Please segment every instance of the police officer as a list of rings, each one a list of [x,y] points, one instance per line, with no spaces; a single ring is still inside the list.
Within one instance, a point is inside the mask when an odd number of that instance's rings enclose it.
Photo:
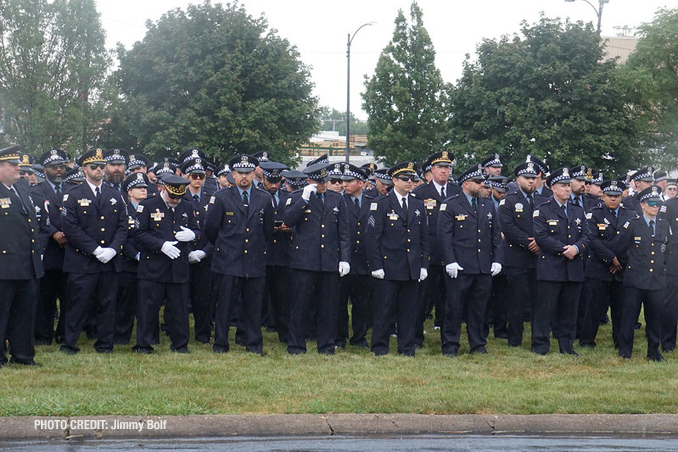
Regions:
[[[199,239],[199,229],[191,203],[182,201],[189,181],[182,177],[166,174],[161,177],[162,187],[159,195],[143,200],[137,209],[136,229],[134,236],[141,252],[138,271],[137,341],[132,351],[148,355],[154,351],[152,345],[157,327],[159,311],[163,300],[166,304],[165,318],[171,343],[170,350],[177,353],[188,353],[189,331],[188,306],[189,260],[189,243]]]
[[[386,194],[393,188],[393,184],[392,179],[388,174],[388,168],[382,168],[374,171],[374,187],[369,190],[365,190],[366,194],[376,199],[380,196]]]
[[[582,283],[584,279],[583,254],[588,252],[588,242],[586,220],[583,208],[569,202],[571,193],[571,176],[568,168],[562,168],[548,175],[547,182],[553,192],[553,196],[537,207],[533,214],[534,232],[539,251],[537,266],[537,300],[532,325],[532,352],[543,355],[549,351],[552,320],[556,322],[553,327],[559,342],[560,353],[579,356],[573,347],[576,333],[577,312]]]
[[[266,240],[273,230],[272,204],[270,194],[253,186],[254,172],[259,163],[256,158],[246,155],[238,155],[229,162],[236,184],[231,188],[220,191],[211,198],[205,225],[205,233],[214,246],[212,271],[219,274],[219,298],[216,305],[214,353],[227,353],[230,347],[228,339],[230,319],[233,307],[242,299],[238,324],[243,327],[245,335],[244,339],[246,350],[252,353],[263,354],[263,339],[261,331],[262,306],[264,295],[266,268]]]
[[[414,182],[418,177],[415,167],[415,163],[406,161],[392,166],[388,171],[394,186],[393,190],[372,202],[366,229],[367,254],[372,277],[376,279],[373,286],[373,300],[374,304],[373,317],[374,327],[372,337],[371,350],[376,356],[389,354],[389,339],[393,323],[397,324],[398,353],[409,356],[415,356],[415,333],[417,322],[417,314],[419,282],[427,279],[429,262],[429,236],[424,201],[410,195]]]
[[[291,266],[293,275],[292,281],[298,295],[291,308],[288,350],[289,354],[300,354],[306,352],[305,340],[311,328],[311,307],[316,306],[317,351],[322,354],[334,354],[337,323],[337,310],[339,295],[339,277],[349,275],[350,269],[351,247],[347,214],[342,195],[327,189],[327,163],[320,162],[306,167],[303,171],[308,179],[308,185],[302,190],[297,190],[287,199],[283,222],[292,228]]]
[[[662,334],[661,345],[663,351],[674,351],[676,344],[676,328],[678,320],[678,198],[674,197],[667,199],[660,208],[659,218],[663,219],[670,225],[672,233],[669,239],[666,254],[666,269],[667,273],[666,288],[663,296],[664,302],[662,313],[662,323],[661,330]]]
[[[68,240],[64,260],[64,267],[68,272],[68,308],[65,319],[65,340],[60,350],[68,354],[74,354],[80,351],[76,344],[90,312],[95,313],[93,320],[97,329],[97,340],[93,347],[100,353],[112,353],[114,342],[115,305],[118,286],[117,276],[121,263],[117,258],[127,237],[128,231],[128,220],[124,201],[120,192],[103,183],[105,162],[103,151],[94,147],[81,156],[76,163],[82,167],[86,180],[82,185],[74,187],[64,196],[62,215],[62,228]]]
[[[201,234],[201,240],[190,243],[188,257],[190,266],[189,291],[189,304],[192,308],[194,319],[194,332],[196,341],[205,344],[210,344],[213,319],[216,302],[211,293],[212,289],[213,273],[211,269],[212,261],[213,247],[205,234]],[[204,232],[205,217],[213,191],[205,187],[207,163],[201,156],[190,156],[185,159],[180,168],[183,175],[190,180],[182,201],[192,206],[199,229]]]
[[[622,204],[628,209],[634,210],[638,216],[643,214],[640,204],[636,195],[646,189],[652,187],[654,180],[653,174],[655,169],[651,166],[647,166],[639,169],[629,176],[632,185],[635,190],[635,195],[630,195],[622,199]]]
[[[344,207],[348,213],[348,223],[351,240],[351,272],[340,280],[340,296],[338,314],[338,332],[336,342],[337,347],[344,348],[348,339],[351,345],[367,348],[367,332],[371,324],[372,280],[368,265],[365,241],[365,229],[370,211],[369,209],[374,199],[365,193],[363,189],[368,175],[361,169],[351,164],[344,163],[342,176],[344,195]],[[353,335],[349,338],[349,327],[348,304],[350,298],[352,308],[351,315]]]
[[[288,170],[287,166],[278,162],[269,161],[260,163],[263,175],[263,188],[270,193],[273,209],[273,233],[267,238],[266,271],[266,292],[270,301],[270,313],[280,342],[287,344],[288,337],[290,308],[289,302],[291,295],[291,283],[292,273],[290,267],[291,229],[284,222],[284,208],[290,193],[282,187],[282,174]]]
[[[0,236],[0,367],[7,363],[6,350],[7,341],[12,356],[10,362],[25,365],[36,365],[34,360],[35,352],[34,325],[37,293],[37,280],[44,275],[40,254],[42,248],[35,209],[28,189],[17,184],[20,178],[19,162],[20,158],[18,145],[0,150],[0,224],[3,232]]]
[[[502,231],[504,235],[504,263],[503,270],[507,276],[507,338],[509,346],[518,347],[522,344],[524,327],[524,314],[528,307],[530,312],[534,314],[534,304],[536,300],[536,272],[537,256],[539,249],[535,239],[532,217],[535,207],[546,200],[536,192],[536,183],[539,170],[536,164],[532,162],[526,162],[517,166],[514,170],[518,190],[507,195],[500,203],[498,213]]]
[[[66,287],[67,273],[63,271],[64,253],[67,239],[61,228],[64,187],[63,185],[68,155],[63,150],[53,149],[43,154],[39,159],[44,168],[46,180],[31,189],[36,206],[42,209],[42,216],[40,220],[40,226],[42,242],[45,246],[43,257],[44,276],[40,282],[38,305],[36,312],[36,345],[50,345],[54,335],[54,323],[55,311],[59,313],[59,321],[56,332],[57,343],[63,342],[65,313],[67,305]],[[59,310],[57,311],[57,298],[59,302]]]
[[[501,235],[492,201],[482,197],[481,187],[485,183],[483,165],[474,165],[461,175],[458,179],[463,192],[447,199],[440,208],[441,212],[438,224],[438,242],[443,250],[446,264],[445,270],[449,277],[446,281],[446,294],[443,323],[441,329],[442,354],[453,358],[459,351],[462,318],[465,317],[469,344],[471,353],[487,354],[483,323],[492,285],[491,277],[500,274],[502,267],[502,248]]]
[[[553,195],[552,190],[545,183],[545,179],[547,178],[549,171],[549,166],[540,159],[532,155],[528,155],[525,162],[531,162],[535,164],[539,171],[536,181],[536,186],[535,193],[547,198]]]
[[[633,347],[635,326],[642,305],[644,309],[647,343],[647,359],[660,362],[665,360],[659,350],[661,339],[661,316],[663,305],[663,295],[666,283],[665,251],[672,231],[667,221],[657,217],[661,203],[661,189],[656,186],[651,186],[638,193],[637,197],[642,214],[626,222],[622,227],[619,240],[620,252],[628,251],[628,260],[624,274],[621,328],[619,338],[619,356],[625,359],[631,359]]]
[[[614,180],[608,180],[601,184],[603,205],[594,207],[587,215],[587,219],[590,242],[589,252],[585,270],[586,281],[584,295],[587,299],[586,305],[587,313],[583,316],[584,320],[579,341],[581,347],[595,347],[595,340],[601,320],[606,314],[608,306],[611,310],[613,331],[612,335],[614,345],[618,348],[619,338],[619,329],[621,325],[621,299],[623,291],[623,270],[626,263],[626,256],[617,254],[620,230],[625,223],[636,216],[634,211],[624,208],[621,204],[621,197],[626,185],[622,182]]]
[[[495,154],[489,156],[484,160],[481,163],[484,169],[484,174],[491,177],[494,176],[501,176],[503,165],[503,157],[499,154],[495,153]]]
[[[147,176],[148,185],[146,189],[147,193],[147,197],[155,196],[158,193],[157,184],[152,184],[147,174],[149,169],[149,159],[145,155],[136,153],[138,154],[129,154],[128,159],[127,169],[129,173],[136,173],[141,172]]]
[[[428,184],[421,185],[412,191],[412,196],[423,201],[428,221],[427,231],[429,244],[437,243],[437,227],[440,208],[446,198],[460,193],[460,186],[448,182],[454,157],[447,151],[439,151],[429,156],[424,166],[430,166],[431,180]],[[418,346],[422,346],[424,341],[424,322],[435,307],[435,326],[439,328],[442,324],[443,314],[443,307],[445,303],[445,273],[444,268],[445,262],[442,247],[431,246],[430,255],[431,261],[428,269],[429,273],[426,281],[422,286],[423,291],[418,301],[416,341]]]
[[[576,167],[570,168],[570,173],[572,178],[571,187],[571,202],[575,205],[582,207],[586,214],[593,208],[599,205],[599,200],[595,197],[590,195],[586,190],[591,185],[593,178],[593,170],[582,165]]]
[[[105,172],[105,183],[111,187],[122,193],[122,182],[124,181],[127,161],[127,153],[124,149],[115,148],[107,151],[104,155],[104,160],[106,161]]]

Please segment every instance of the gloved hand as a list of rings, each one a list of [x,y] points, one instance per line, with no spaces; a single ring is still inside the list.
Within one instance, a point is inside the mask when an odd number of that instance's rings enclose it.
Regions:
[[[183,226],[181,226],[181,231],[180,231],[175,234],[175,238],[179,241],[184,242],[189,242],[195,239],[196,235],[193,231]]]
[[[497,275],[501,272],[502,268],[502,266],[500,263],[494,262],[491,265],[491,276],[493,277]]]
[[[198,263],[203,259],[206,257],[206,253],[204,251],[200,250],[195,250],[188,253],[188,259],[189,263]]]
[[[427,269],[423,268],[421,268],[420,271],[420,276],[419,280],[420,282],[425,280],[427,278],[428,274],[428,273]]]
[[[102,248],[98,256],[96,256],[98,260],[104,264],[106,264],[112,259],[116,256],[117,252],[112,248]]]
[[[371,272],[371,276],[377,279],[384,279],[385,275],[385,273],[383,269],[379,269]]]
[[[103,248],[102,248],[99,246],[97,246],[97,247],[93,252],[92,254],[96,257],[98,258],[99,255],[103,252]]]
[[[302,199],[303,199],[307,202],[309,202],[311,194],[317,193],[317,185],[315,184],[310,184],[305,187],[304,188],[302,192]]]
[[[350,265],[348,262],[342,261],[340,262],[339,263],[339,271],[340,277],[346,276],[350,271]]]
[[[463,271],[463,268],[459,266],[455,261],[454,263],[448,264],[446,265],[445,269],[448,275],[453,279],[457,277],[459,271]]]
[[[181,252],[175,245],[179,242],[176,241],[167,241],[162,245],[161,250],[161,251],[171,259],[174,259],[180,256]]]

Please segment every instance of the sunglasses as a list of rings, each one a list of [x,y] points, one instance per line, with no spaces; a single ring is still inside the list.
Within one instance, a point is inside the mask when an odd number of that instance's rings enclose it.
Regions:
[[[482,185],[483,184],[485,183],[485,179],[470,179],[471,182]]]
[[[191,173],[190,176],[190,178],[196,180],[201,180],[206,178],[205,174],[193,173]]]
[[[661,202],[657,201],[648,201],[647,203],[649,207],[656,207],[660,206]]]
[[[591,185],[592,183],[593,182],[585,181],[584,184],[587,185]]]
[[[419,180],[420,179],[416,176],[400,176],[397,178],[401,181],[406,182],[415,182]]]
[[[272,184],[276,184],[281,182],[282,179],[280,178],[266,178],[266,181]]]
[[[99,169],[103,170],[105,168],[105,164],[89,164],[88,166],[90,170],[94,170],[92,171]]]
[[[342,180],[340,179],[336,179],[332,178],[334,179],[330,179],[330,183],[333,184],[341,184],[342,182]]]

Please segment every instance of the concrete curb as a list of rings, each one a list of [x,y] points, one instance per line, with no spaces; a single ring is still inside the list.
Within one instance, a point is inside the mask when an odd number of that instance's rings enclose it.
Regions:
[[[664,414],[634,415],[590,415],[568,414],[532,415],[428,415],[406,414],[339,414],[317,415],[309,414],[291,415],[206,415],[150,417],[131,416],[53,417],[16,417],[0,418],[0,440],[69,440],[124,439],[199,438],[230,437],[302,436],[343,436],[441,434],[457,435],[462,434],[488,435],[505,434],[532,434],[589,435],[678,436],[678,415]]]

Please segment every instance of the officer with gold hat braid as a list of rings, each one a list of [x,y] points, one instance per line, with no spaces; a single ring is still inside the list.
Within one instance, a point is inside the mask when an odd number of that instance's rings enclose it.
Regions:
[[[41,259],[41,246],[36,215],[28,190],[16,184],[20,180],[19,163],[19,146],[14,146],[0,150],[0,224],[3,232],[0,236],[0,368],[7,362],[5,345],[9,342],[9,350],[12,355],[10,362],[27,365],[35,365],[34,321],[37,291],[37,279],[43,276],[43,269]]]

